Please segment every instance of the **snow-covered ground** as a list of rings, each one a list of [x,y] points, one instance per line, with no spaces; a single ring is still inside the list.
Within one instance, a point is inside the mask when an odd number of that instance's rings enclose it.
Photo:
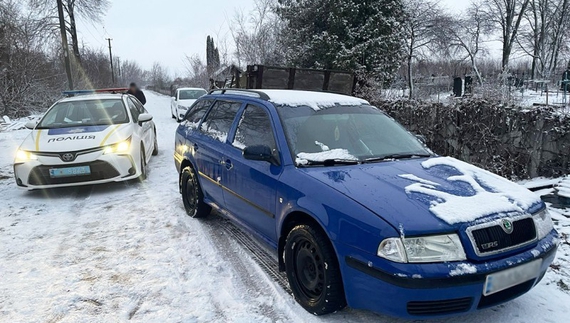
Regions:
[[[178,192],[173,157],[175,121],[170,118],[169,97],[147,93],[149,111],[154,115],[159,135],[160,154],[151,161],[149,179],[143,183],[116,184],[76,189],[53,190],[46,192],[26,192],[17,189],[12,176],[12,157],[29,130],[0,131],[0,269],[0,322],[226,322],[403,322],[385,316],[349,309],[323,317],[315,317],[305,312],[281,287],[265,274],[240,245],[215,227],[212,220],[199,221],[186,217]],[[443,322],[566,322],[570,314],[570,209],[552,209],[557,228],[564,235],[557,259],[541,284],[527,294],[509,303],[476,313],[448,319]]]

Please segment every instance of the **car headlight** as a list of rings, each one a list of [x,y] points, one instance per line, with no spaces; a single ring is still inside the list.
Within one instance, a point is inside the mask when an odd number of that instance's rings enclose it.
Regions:
[[[466,256],[460,240],[457,234],[405,238],[388,238],[381,242],[379,246],[377,255],[383,258],[393,261],[403,263],[425,263],[438,262],[461,261],[466,260]]]
[[[546,208],[532,215],[536,227],[537,235],[538,240],[545,238],[554,228],[552,220],[549,212]]]
[[[129,151],[131,142],[131,138],[129,138],[125,140],[115,144],[107,146],[104,150],[104,154],[124,153]]]
[[[31,152],[19,149],[16,154],[15,158],[15,162],[17,163],[26,162],[32,160],[38,160],[37,155]]]
[[[178,108],[182,110],[186,110],[189,108],[184,106],[179,105],[178,104]]]

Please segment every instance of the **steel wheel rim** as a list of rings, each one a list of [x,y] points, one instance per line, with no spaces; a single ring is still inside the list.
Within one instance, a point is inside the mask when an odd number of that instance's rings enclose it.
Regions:
[[[312,244],[309,240],[303,239],[298,241],[295,249],[294,262],[295,260],[294,267],[297,283],[304,297],[312,301],[318,300],[323,294],[325,283],[325,277],[323,257],[318,248]]]
[[[189,176],[186,182],[186,199],[189,211],[189,213],[193,215],[196,213],[198,204],[197,187],[194,180],[192,176]]]

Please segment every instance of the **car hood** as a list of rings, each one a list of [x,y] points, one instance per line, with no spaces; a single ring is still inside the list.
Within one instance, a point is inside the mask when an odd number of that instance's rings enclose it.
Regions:
[[[185,107],[189,107],[196,102],[196,99],[189,99],[185,100],[178,100],[178,105],[184,106]]]
[[[126,139],[133,134],[131,124],[121,124],[119,125],[87,126],[51,129],[36,129],[31,132],[21,145],[21,149],[30,151],[51,152],[61,152],[76,151],[104,146],[116,143]]]
[[[351,198],[372,211],[399,230],[402,234],[413,235],[455,231],[467,223],[479,222],[498,215],[534,212],[543,206],[539,197],[525,188],[504,178],[471,165],[449,157],[435,157],[427,159],[412,159],[351,166],[302,168],[303,172]]]

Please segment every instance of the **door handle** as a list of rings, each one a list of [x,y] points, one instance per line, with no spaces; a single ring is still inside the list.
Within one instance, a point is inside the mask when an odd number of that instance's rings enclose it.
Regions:
[[[226,161],[222,163],[224,164],[226,169],[229,170],[231,170],[233,168],[233,164],[232,164],[231,160],[227,159],[228,160],[224,160]]]
[[[196,143],[192,145],[194,146],[193,147],[194,151],[196,151],[200,148],[199,147]]]

